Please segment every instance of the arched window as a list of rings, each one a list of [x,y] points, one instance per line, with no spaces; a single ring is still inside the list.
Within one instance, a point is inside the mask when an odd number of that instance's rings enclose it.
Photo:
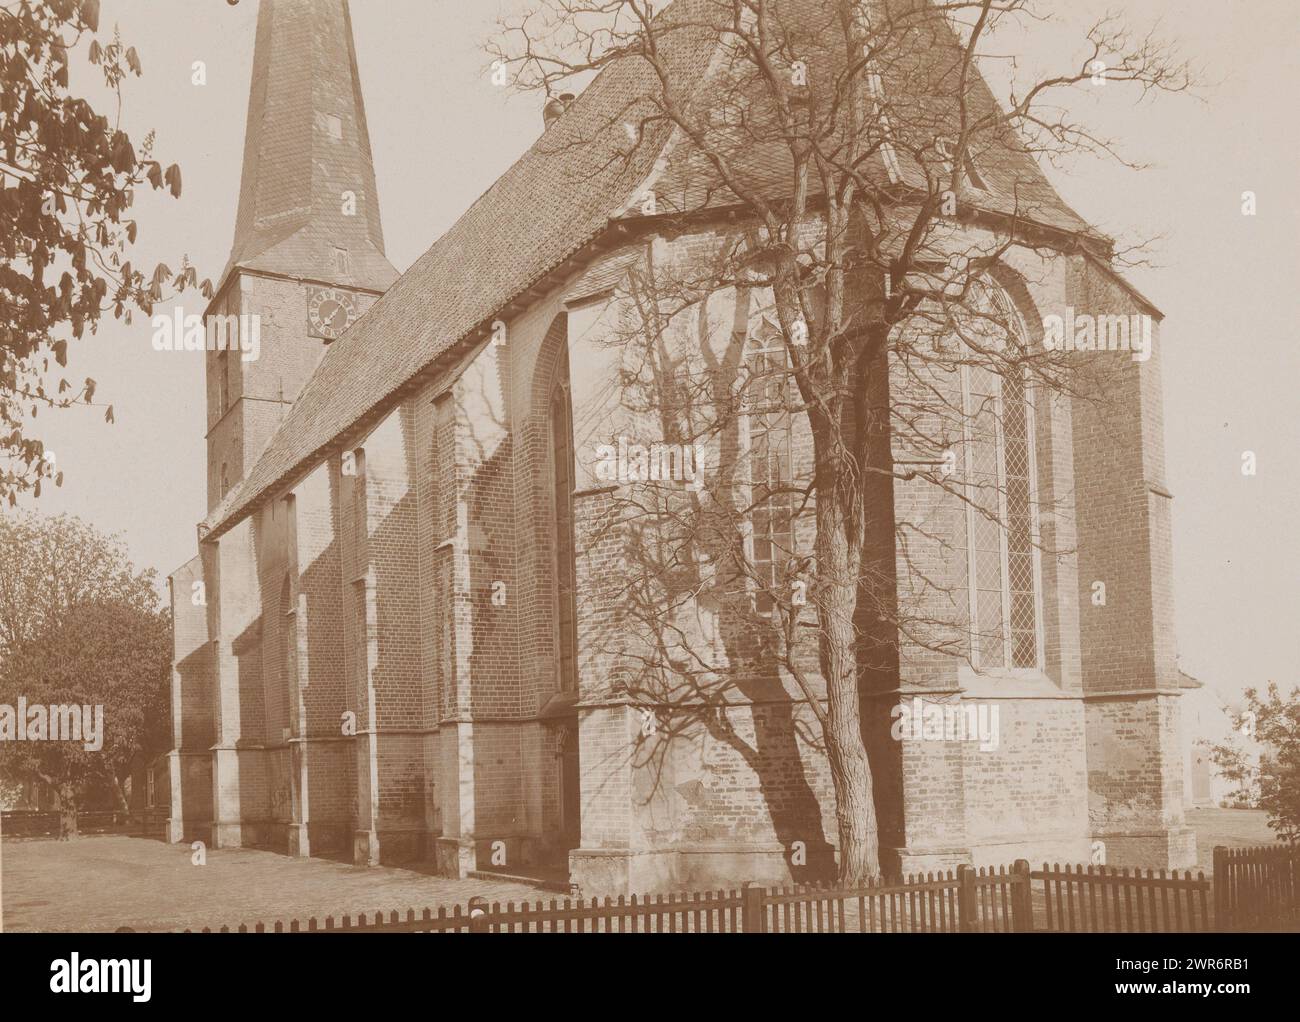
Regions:
[[[297,642],[298,638],[296,604],[291,577],[286,573],[282,583],[280,595],[281,657],[282,683],[279,696],[290,734],[297,735],[297,717],[293,710],[297,702],[299,685],[298,672]]]
[[[553,520],[555,636],[559,690],[575,691],[577,687],[576,575],[573,512],[574,465],[571,404],[567,352],[562,344],[548,407],[548,428],[551,460]]]
[[[218,399],[219,417],[224,416],[229,409],[231,392],[229,373],[229,350],[223,349],[217,353]]]
[[[1040,569],[1036,541],[1036,509],[1037,492],[1032,404],[1022,368],[1011,359],[995,368],[988,365],[966,365],[961,368],[965,442],[967,569],[971,630],[971,662],[979,671],[1035,669],[1041,666],[1041,643],[1039,635]],[[982,311],[1008,323],[1023,343],[1024,326],[1001,290],[991,285]]]
[[[783,587],[787,560],[794,554],[794,495],[791,491],[793,422],[790,410],[791,381],[788,357],[779,329],[773,324],[758,327],[745,352],[750,382],[747,388],[746,407],[751,495],[751,559],[758,582],[754,606],[759,614],[770,614],[776,605],[775,594]]]

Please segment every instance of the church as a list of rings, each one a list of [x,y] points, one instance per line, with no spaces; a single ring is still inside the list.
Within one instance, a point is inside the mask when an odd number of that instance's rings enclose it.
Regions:
[[[579,140],[627,143],[618,114],[651,86],[648,67],[612,66],[538,115],[538,140],[403,274],[388,261],[347,0],[261,0],[232,254],[205,315],[257,317],[260,352],[207,351],[207,505],[194,558],[170,575],[175,642],[171,698],[173,745],[156,777],[170,840],[348,858],[357,864],[425,862],[449,877],[480,871],[560,877],[586,895],[790,882],[835,859],[833,788],[808,697],[775,669],[706,708],[630,689],[616,657],[631,620],[618,583],[634,573],[627,542],[605,524],[629,471],[596,471],[621,441],[609,432],[630,272],[650,251],[663,261],[706,249],[732,228],[722,199],[687,200],[700,165],[669,126],[654,123],[621,160]],[[1171,499],[1164,477],[1159,312],[1114,270],[1092,230],[1055,192],[1033,160],[1020,153],[980,167],[990,211],[1004,194],[1032,195],[1031,225],[1047,240],[1006,252],[995,271],[999,296],[1031,334],[1057,310],[1154,319],[1149,358],[1125,361],[1104,414],[1086,401],[1025,404],[1017,431],[997,434],[996,462],[1069,511],[1052,516],[1053,554],[1037,551],[926,494],[922,480],[897,482],[893,514],[944,541],[932,551],[899,550],[899,568],[921,556],[1000,639],[962,657],[922,650],[862,688],[862,727],[874,777],[882,866],[890,873],[1052,859],[1160,868],[1191,865],[1196,843],[1184,820],[1179,678],[1173,637]],[[890,708],[919,700],[970,709],[998,729],[977,742],[891,732]],[[719,68],[713,32],[679,32],[662,59],[681,83],[706,82]],[[726,463],[716,450],[684,446],[651,458],[688,487]],[[772,446],[775,425],[754,416],[744,442]]]

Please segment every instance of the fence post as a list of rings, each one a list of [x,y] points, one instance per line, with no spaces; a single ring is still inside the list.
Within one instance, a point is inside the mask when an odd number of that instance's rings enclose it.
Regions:
[[[742,932],[749,933],[762,933],[766,932],[763,904],[764,888],[753,886],[747,881],[744,885],[742,891]]]
[[[1033,928],[1032,908],[1031,871],[1029,862],[1024,859],[1018,859],[1013,863],[1012,872],[1011,910],[1013,932],[1032,932]]]
[[[958,901],[960,932],[978,932],[977,893],[975,886],[976,872],[972,866],[963,864],[957,867],[958,889]]]
[[[1216,846],[1213,851],[1213,885],[1215,910],[1214,929],[1218,932],[1228,932],[1231,928],[1230,890],[1228,850],[1225,846]]]

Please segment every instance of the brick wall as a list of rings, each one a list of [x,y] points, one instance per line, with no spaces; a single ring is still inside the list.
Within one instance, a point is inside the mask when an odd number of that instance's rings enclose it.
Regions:
[[[1087,704],[1089,812],[1094,835],[1106,844],[1109,862],[1179,868],[1195,860],[1194,840],[1184,824],[1180,758],[1177,669],[1172,622],[1170,496],[1164,476],[1162,405],[1160,399],[1161,339],[1155,323],[1150,359],[1135,362],[1129,352],[1092,353],[1099,377],[1093,391],[1074,402],[1082,671]],[[1128,315],[1150,311],[1125,290],[1082,259],[1071,261],[1067,300],[1077,311],[1098,315]],[[1093,582],[1105,583],[1105,605],[1092,600]]]
[[[307,825],[312,849],[351,830],[356,861],[427,857],[451,873],[489,864],[495,842],[504,842],[507,867],[552,859],[564,844],[560,737],[575,727],[580,746],[581,839],[568,864],[584,890],[674,886],[743,875],[776,881],[826,868],[836,840],[832,791],[816,721],[803,693],[762,655],[749,601],[727,598],[685,608],[679,619],[685,641],[712,648],[725,682],[685,696],[636,664],[654,640],[630,609],[628,584],[642,569],[625,518],[636,487],[595,484],[592,448],[612,435],[659,440],[659,417],[610,399],[627,348],[617,343],[622,307],[590,298],[591,282],[627,263],[629,251],[613,251],[580,278],[509,323],[505,344],[485,343],[411,393],[385,420],[294,487],[291,502],[277,501],[221,538],[204,575],[220,582],[220,607],[207,613],[208,647],[197,617],[184,627],[197,678],[212,657],[217,818],[241,841],[288,831]],[[1123,410],[1103,422],[1093,406],[1047,398],[1033,404],[1041,544],[1043,670],[1005,678],[975,675],[960,657],[908,643],[898,668],[868,675],[862,725],[873,762],[885,865],[913,869],[1042,853],[1079,860],[1092,834],[1128,834],[1130,850],[1155,847],[1181,824],[1179,782],[1166,768],[1178,721],[1155,686],[1169,672],[1167,502],[1147,484],[1161,478],[1157,376],[1143,367],[1115,397]],[[930,642],[967,630],[965,514],[960,502],[920,479],[894,487],[903,608],[931,623]],[[553,475],[547,409],[566,347],[572,382],[579,481],[574,506],[579,581],[577,705],[562,698],[557,670]],[[890,707],[915,692],[942,701],[998,705],[1001,729],[998,748],[890,737]],[[1002,281],[1030,325],[1062,302],[1095,303],[1080,268],[1023,255]],[[714,360],[737,359],[735,310],[724,297],[705,318]],[[659,263],[697,259],[721,243],[717,234],[655,244]],[[1098,573],[1116,581],[1106,615],[1092,615],[1086,601]],[[709,467],[744,443],[742,424],[709,440]],[[796,655],[820,692],[811,629]],[[807,465],[811,440],[800,422],[791,438],[796,465]],[[797,523],[800,548],[811,548],[811,520]],[[340,733],[343,714],[356,714],[357,736]]]
[[[260,349],[256,360],[244,361],[240,352],[207,352],[205,356],[208,439],[208,509],[213,509],[222,497],[221,468],[226,465],[228,487],[243,479],[324,355],[326,341],[309,335],[308,306],[312,285],[236,270],[212,305],[214,314],[257,316],[260,332]],[[358,314],[366,312],[377,298],[372,295],[354,291]],[[225,411],[221,404],[222,374],[226,377],[227,403]]]

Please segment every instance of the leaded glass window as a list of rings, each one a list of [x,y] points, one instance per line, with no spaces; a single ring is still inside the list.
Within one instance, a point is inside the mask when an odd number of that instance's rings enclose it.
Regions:
[[[1011,362],[997,365],[965,365],[962,370],[963,408],[965,419],[965,473],[967,505],[967,568],[971,629],[971,662],[979,670],[1032,669],[1040,666],[1039,610],[1040,574],[1035,537],[1036,490],[1032,408],[1022,370]],[[1019,323],[1005,298],[994,290],[991,305],[1020,331]]]

